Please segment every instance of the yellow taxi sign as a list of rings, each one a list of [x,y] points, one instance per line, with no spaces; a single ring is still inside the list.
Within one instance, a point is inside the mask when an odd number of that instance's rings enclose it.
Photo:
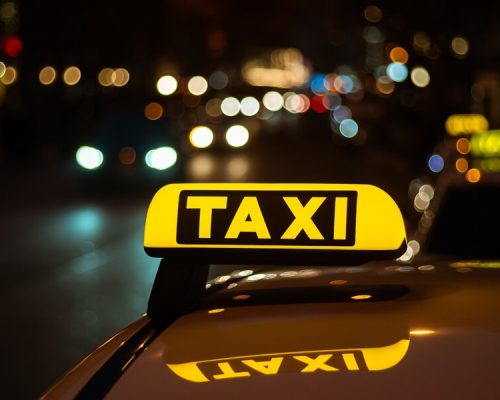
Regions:
[[[476,136],[471,139],[471,154],[476,157],[496,157],[500,156],[500,130],[491,130],[483,132],[479,135]]]
[[[234,263],[261,262],[278,264],[295,263],[321,264],[361,259],[394,258],[404,253],[406,243],[404,222],[400,210],[389,195],[375,186],[357,184],[171,184],[160,189],[154,197],[147,213],[144,244],[147,253],[151,256],[180,258],[209,263],[228,262]]]
[[[445,124],[445,128],[448,134],[454,136],[465,134],[476,134],[486,130],[489,128],[489,123],[485,116],[478,114],[453,114],[447,118]]]

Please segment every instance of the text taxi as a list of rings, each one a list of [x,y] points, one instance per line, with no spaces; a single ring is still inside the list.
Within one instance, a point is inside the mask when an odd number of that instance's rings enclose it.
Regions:
[[[152,200],[146,219],[144,246],[148,254],[162,258],[152,290],[146,315],[120,332],[83,360],[44,394],[43,399],[203,398],[224,399],[286,398],[301,399],[307,396],[331,399],[333,394],[341,398],[407,399],[436,398],[500,398],[500,385],[496,377],[500,362],[493,349],[500,344],[500,320],[494,317],[500,290],[497,268],[475,269],[470,273],[458,272],[457,261],[439,260],[420,265],[406,265],[394,260],[406,250],[404,220],[395,202],[381,189],[368,185],[306,184],[171,184],[161,189]],[[474,366],[473,385],[470,379],[471,370],[463,365]],[[491,260],[487,265],[500,265]]]

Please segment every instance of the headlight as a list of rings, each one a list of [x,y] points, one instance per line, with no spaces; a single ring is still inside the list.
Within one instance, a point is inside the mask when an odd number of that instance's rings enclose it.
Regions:
[[[78,164],[82,167],[86,169],[92,170],[98,168],[102,164],[104,159],[103,154],[101,151],[95,148],[87,146],[82,146],[77,150],[76,155],[76,159]]]
[[[177,152],[173,148],[169,147],[162,147],[148,151],[145,157],[145,161],[148,167],[159,170],[164,170],[169,168],[175,164],[177,159]]]

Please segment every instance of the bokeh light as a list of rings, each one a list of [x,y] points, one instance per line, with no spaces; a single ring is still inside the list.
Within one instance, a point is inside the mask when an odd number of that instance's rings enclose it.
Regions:
[[[210,75],[209,80],[210,85],[213,89],[220,90],[224,89],[228,84],[229,80],[227,75],[225,72],[221,71],[216,71]]]
[[[117,69],[113,71],[112,76],[111,74],[112,84],[115,86],[120,87],[124,86],[129,82],[130,76],[129,71],[124,68],[117,68]]]
[[[468,169],[468,161],[464,158],[460,158],[456,160],[455,165],[457,171],[461,173],[465,173]]]
[[[208,116],[216,118],[222,115],[221,105],[222,101],[218,98],[214,98],[207,101],[207,102],[205,106],[205,110]]]
[[[6,67],[3,75],[1,76],[0,81],[5,85],[10,85],[16,82],[16,81],[18,77],[17,69],[16,68],[12,66],[7,66],[9,67]]]
[[[372,5],[369,6],[365,8],[363,13],[366,20],[372,23],[376,23],[381,21],[383,14],[380,8],[376,6]]]
[[[45,66],[47,67],[42,68],[39,74],[39,80],[41,84],[45,85],[49,85],[53,83],[55,81],[56,77],[56,71],[53,67],[49,66]]]
[[[176,163],[177,159],[177,152],[173,148],[169,147],[158,147],[160,148],[153,149],[147,152],[145,157],[145,161],[148,167],[159,170],[163,170],[167,169],[171,167]]]
[[[393,81],[387,76],[382,76],[377,79],[376,84],[376,88],[378,92],[384,95],[389,95],[394,92],[395,86]]]
[[[372,298],[372,295],[366,294],[358,294],[360,295],[355,295],[351,296],[351,299],[359,301],[360,300],[367,300]]]
[[[462,58],[466,56],[469,50],[469,44],[467,40],[467,39],[462,36],[458,36],[453,38],[451,42],[451,46],[452,54],[458,58]]]
[[[173,94],[176,90],[178,85],[178,83],[174,76],[169,75],[164,75],[158,79],[157,84],[156,86],[158,91],[160,94],[165,96]]]
[[[146,105],[144,110],[144,114],[146,118],[152,121],[160,119],[163,115],[164,111],[162,105],[156,102],[151,102]]]
[[[327,89],[325,85],[325,74],[316,73],[311,76],[311,77],[309,85],[312,92],[316,94],[324,94]]]
[[[325,108],[332,111],[339,107],[342,103],[342,99],[341,96],[335,94],[331,94],[322,97],[322,102]]]
[[[65,84],[71,86],[75,85],[80,81],[81,77],[81,72],[79,68],[75,66],[71,66],[67,68],[66,68],[63,74],[63,80]]]
[[[389,78],[396,82],[402,82],[406,79],[408,75],[408,71],[407,67],[403,64],[398,62],[394,62],[390,64],[387,67],[386,71]]]
[[[99,72],[98,77],[98,81],[100,85],[107,87],[107,86],[111,86],[113,84],[113,80],[112,78],[114,71],[112,68],[104,68]]]
[[[363,31],[363,37],[367,43],[374,44],[382,43],[384,39],[384,36],[382,32],[377,27],[373,26],[367,26]]]
[[[442,171],[444,167],[444,162],[443,157],[437,154],[433,154],[435,155],[430,156],[428,160],[428,166],[431,171],[435,173],[438,173]]]
[[[213,174],[215,167],[215,162],[213,157],[211,154],[203,153],[198,153],[189,159],[188,164],[188,172],[192,179],[198,180],[202,180],[207,179]]]
[[[6,69],[6,65],[2,62],[0,60],[0,78],[2,78],[5,73]]]
[[[239,147],[243,146],[248,142],[249,138],[249,132],[244,126],[240,125],[235,125],[230,127],[229,127],[226,133],[226,140],[229,145],[233,147]]]
[[[9,56],[12,57],[16,57],[20,55],[22,53],[23,49],[23,44],[20,38],[16,36],[10,36],[3,39],[4,41],[3,45],[5,53]]]
[[[136,158],[136,152],[134,148],[130,146],[127,146],[120,149],[118,157],[120,162],[125,165],[131,165],[135,162]]]
[[[481,173],[479,169],[475,168],[472,168],[467,171],[465,176],[467,181],[471,183],[478,183],[481,178]]]
[[[405,64],[408,62],[409,57],[408,53],[404,48],[397,46],[393,48],[392,48],[389,54],[391,61],[400,63]]]
[[[233,116],[237,115],[240,110],[240,102],[234,97],[227,97],[222,101],[221,106],[222,113],[227,116]]]
[[[448,134],[452,135],[452,136],[456,135],[467,134],[479,133],[485,131],[489,128],[489,123],[485,116],[481,114],[453,114],[448,117],[445,123],[445,128]]]
[[[260,106],[259,101],[254,97],[250,96],[242,99],[240,105],[241,113],[244,115],[248,116],[252,116],[257,114],[260,108]]]
[[[339,128],[341,135],[347,138],[351,138],[355,136],[358,132],[358,124],[353,120],[349,118],[342,120],[339,126]]]
[[[423,55],[429,52],[429,51],[431,47],[431,42],[429,36],[426,32],[416,32],[413,37],[413,46],[416,52]]]
[[[206,79],[204,77],[200,76],[193,76],[188,82],[188,89],[190,93],[196,96],[200,96],[202,95],[207,91],[208,87],[208,83]]]
[[[250,167],[250,164],[247,158],[241,156],[237,156],[230,160],[226,166],[226,170],[229,180],[239,180],[245,177]]]
[[[263,97],[263,104],[268,110],[273,111],[278,111],[283,108],[284,104],[283,96],[279,93],[275,91],[271,91],[266,93]]]
[[[93,147],[87,146],[83,146],[77,149],[76,156],[76,160],[78,164],[82,167],[86,169],[92,170],[97,168],[103,164],[104,158],[103,153],[99,150]]]
[[[415,67],[411,72],[411,79],[415,86],[422,88],[428,86],[430,82],[430,76],[428,72],[425,68],[421,67]]]
[[[353,79],[350,76],[346,75],[340,75],[335,78],[334,83],[334,87],[339,93],[346,94],[351,93],[353,89],[354,85]]]
[[[197,148],[206,148],[212,144],[214,137],[213,133],[211,129],[205,126],[197,126],[192,129],[189,135],[189,140],[192,145]]]
[[[466,138],[461,138],[457,140],[456,144],[456,148],[459,153],[464,155],[469,153],[471,149],[471,145],[469,140]]]
[[[351,118],[352,114],[350,108],[346,106],[341,105],[334,109],[332,116],[335,121],[339,123],[346,119]]]

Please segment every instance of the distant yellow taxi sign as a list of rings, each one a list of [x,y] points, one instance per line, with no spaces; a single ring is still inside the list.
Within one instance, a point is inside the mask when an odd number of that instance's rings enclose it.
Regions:
[[[476,157],[496,157],[500,156],[500,130],[491,130],[483,132],[479,135],[476,136],[471,139],[471,154]]]
[[[394,258],[404,253],[406,241],[404,223],[399,209],[390,196],[382,190],[372,185],[330,184],[171,184],[160,189],[154,197],[147,213],[144,245],[147,253],[153,256],[171,257],[211,263],[230,262],[302,263],[314,264],[357,259]]]
[[[445,128],[448,134],[453,136],[465,134],[476,134],[486,130],[489,128],[489,123],[485,116],[478,114],[453,114],[447,118],[445,124]]]

